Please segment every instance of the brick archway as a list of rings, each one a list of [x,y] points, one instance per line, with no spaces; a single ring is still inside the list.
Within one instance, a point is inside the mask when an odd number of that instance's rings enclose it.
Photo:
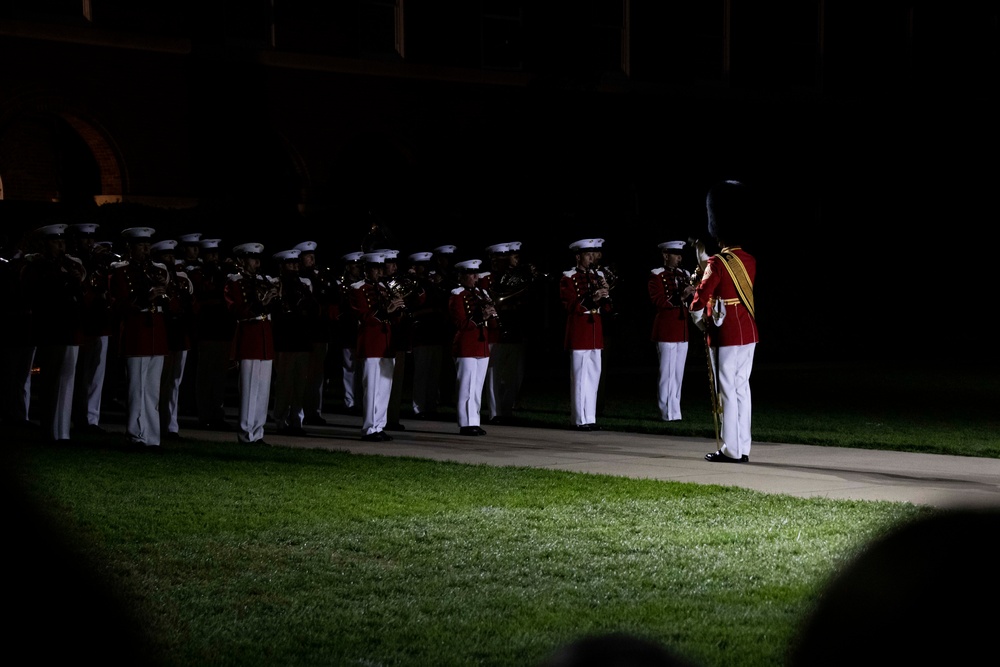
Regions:
[[[121,200],[127,189],[127,181],[126,174],[120,154],[112,144],[107,134],[95,125],[77,116],[65,112],[61,117],[73,128],[88,146],[98,166],[100,175],[100,196],[103,201]]]
[[[67,190],[98,203],[121,200],[128,190],[128,179],[122,156],[107,131],[96,122],[77,110],[70,109],[65,102],[57,98],[36,96],[29,100],[21,99],[0,112],[0,176],[3,180],[5,200],[47,202],[63,201]]]

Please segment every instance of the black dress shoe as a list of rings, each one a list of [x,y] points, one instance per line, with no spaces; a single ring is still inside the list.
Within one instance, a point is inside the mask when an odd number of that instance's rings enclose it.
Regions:
[[[303,419],[303,425],[314,425],[323,426],[328,425],[327,420],[320,416],[311,416]]]
[[[749,462],[749,457],[745,455],[739,459],[730,457],[722,453],[720,449],[716,451],[705,455],[705,460],[711,462],[745,463]]]
[[[584,431],[588,432],[592,430],[593,430],[590,424],[581,424],[575,426],[575,430],[580,431]]]
[[[471,436],[476,436],[485,435],[486,433],[484,430],[478,427],[470,426],[460,427],[460,435]]]
[[[487,434],[487,432],[483,429],[479,427],[474,427],[476,430],[478,435],[482,436]]]
[[[367,442],[379,442],[383,440],[381,432],[373,432],[375,433],[365,434],[361,436],[361,440]]]
[[[597,431],[601,430],[601,428],[598,424],[594,423],[592,423],[587,425],[591,431]]]
[[[173,432],[167,431],[163,433],[164,439],[173,440],[181,440],[184,438],[177,432]]]

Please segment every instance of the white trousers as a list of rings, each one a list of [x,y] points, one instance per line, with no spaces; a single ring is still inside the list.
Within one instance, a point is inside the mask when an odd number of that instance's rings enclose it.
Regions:
[[[3,418],[14,423],[21,423],[29,420],[31,396],[32,372],[36,351],[35,346],[20,346],[4,350],[4,382],[7,383],[4,388]]]
[[[399,423],[405,368],[406,356],[406,352],[396,352],[392,385],[390,397],[387,406],[387,424],[397,424]]]
[[[73,412],[76,423],[80,425],[99,425],[100,421],[102,398],[105,375],[109,337],[105,336],[88,336],[80,346],[76,372],[76,386],[74,392],[74,405]]]
[[[226,341],[204,340],[197,343],[196,386],[196,399],[198,416],[200,423],[220,423],[226,420],[225,406],[226,380],[230,364],[230,354],[231,342]]]
[[[744,455],[749,455],[751,446],[751,392],[749,383],[756,343],[736,346],[722,346],[712,351],[718,380],[718,395],[722,411],[720,432],[721,452],[733,458],[739,458]]]
[[[597,419],[596,413],[598,388],[600,381],[602,366],[602,350],[597,349],[589,350],[571,350],[570,390],[571,396],[571,417],[574,425],[596,424]]]
[[[325,378],[325,366],[328,349],[328,344],[324,342],[314,342],[308,356],[308,360],[304,378],[302,405],[303,414],[312,417],[320,417],[323,409],[323,393]]]
[[[501,416],[510,416],[514,411],[519,390],[523,382],[524,370],[524,343],[496,343],[491,346],[489,368],[487,372],[486,389],[487,412],[491,418]]]
[[[276,352],[274,364],[274,398],[272,414],[278,429],[298,429],[302,427],[304,412],[303,406],[306,393],[309,389],[303,381],[309,374],[311,361],[310,352],[303,351],[283,352]]]
[[[414,347],[412,351],[413,359],[412,407],[414,414],[425,414],[437,412],[440,402],[441,367],[444,361],[443,352],[443,347],[439,345],[421,345]]]
[[[387,423],[387,409],[391,392],[395,362],[395,358],[364,358],[362,366],[363,419],[362,434],[367,435],[385,430]]]
[[[238,435],[238,440],[245,443],[256,442],[263,439],[265,422],[267,418],[273,362],[272,360],[247,359],[239,361],[239,387],[240,401]]]
[[[126,418],[126,434],[132,443],[147,445],[160,445],[161,436],[160,427],[159,406],[161,375],[164,361],[164,356],[138,356],[125,358],[127,383]]]
[[[341,349],[341,361],[342,377],[344,396],[344,406],[349,409],[355,407],[356,403],[356,397],[358,386],[356,368],[356,352],[354,348],[350,347],[346,347]]]
[[[42,433],[49,439],[54,441],[70,439],[70,431],[76,368],[79,352],[79,345],[47,345],[38,347],[37,352],[40,364],[43,382],[42,386],[43,408],[41,423]]]
[[[480,426],[481,422],[480,416],[484,384],[489,363],[489,357],[459,357],[454,359],[456,372],[456,397],[457,419],[459,427]]]
[[[179,433],[178,415],[180,388],[183,380],[188,354],[187,350],[168,352],[163,359],[163,366],[161,374],[160,391],[160,407],[161,429],[173,433]]]
[[[659,363],[658,386],[658,407],[663,421],[673,421],[682,419],[680,406],[681,392],[689,342],[657,342],[657,351]]]

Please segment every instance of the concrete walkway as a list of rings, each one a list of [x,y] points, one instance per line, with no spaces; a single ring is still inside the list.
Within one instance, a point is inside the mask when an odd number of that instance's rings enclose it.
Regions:
[[[405,431],[392,431],[393,441],[374,443],[360,441],[360,418],[343,415],[325,415],[330,425],[307,428],[308,437],[279,436],[269,427],[264,438],[270,445],[329,449],[354,453],[413,457],[473,464],[528,467],[683,482],[743,487],[757,491],[801,497],[904,502],[950,509],[1000,507],[1000,460],[940,455],[770,443],[754,443],[749,464],[708,463],[703,456],[717,447],[712,439],[598,431],[580,433],[572,430],[483,425],[489,434],[478,437],[459,436],[457,426],[451,422],[403,420]],[[234,440],[235,434],[189,428],[182,422],[182,435],[216,441]]]

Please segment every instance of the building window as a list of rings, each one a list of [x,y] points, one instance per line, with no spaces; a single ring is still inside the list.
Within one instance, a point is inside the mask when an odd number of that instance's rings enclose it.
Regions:
[[[524,67],[523,53],[524,47],[524,17],[521,2],[508,0],[483,0],[481,20],[482,67],[487,69],[520,70]]]
[[[690,8],[691,14],[690,24],[691,30],[691,61],[693,75],[699,79],[728,82],[731,66],[730,48],[731,28],[731,0],[706,0],[702,2],[694,2]]]
[[[361,56],[367,58],[388,59],[405,57],[405,46],[403,28],[404,0],[361,0],[359,22],[359,44]]]
[[[598,69],[607,72],[622,72],[630,75],[629,24],[630,0],[593,0],[592,6],[596,56]]]

